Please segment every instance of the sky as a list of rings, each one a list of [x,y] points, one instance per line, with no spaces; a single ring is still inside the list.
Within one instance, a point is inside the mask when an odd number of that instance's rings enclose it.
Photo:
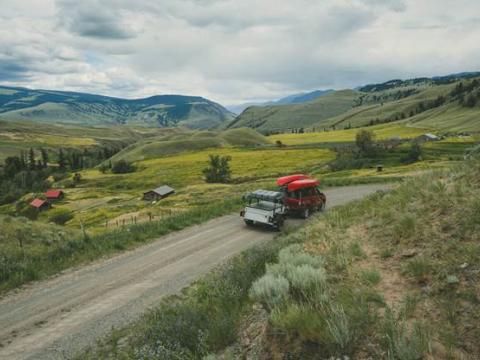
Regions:
[[[476,0],[135,0],[0,0],[0,84],[37,88],[89,92],[128,98],[135,98],[161,94],[178,94],[203,96],[226,105],[271,100],[295,93],[317,89],[341,89],[398,78],[441,75],[459,72],[480,70],[480,2]]]

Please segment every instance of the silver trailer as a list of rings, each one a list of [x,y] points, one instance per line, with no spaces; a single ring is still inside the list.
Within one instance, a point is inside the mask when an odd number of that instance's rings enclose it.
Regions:
[[[279,231],[284,223],[284,218],[286,213],[286,209],[283,202],[284,194],[280,192],[264,190],[257,190],[247,194],[243,197],[247,204],[246,205],[244,210],[240,214],[244,219],[245,223],[249,226],[256,224],[265,224],[270,226]]]

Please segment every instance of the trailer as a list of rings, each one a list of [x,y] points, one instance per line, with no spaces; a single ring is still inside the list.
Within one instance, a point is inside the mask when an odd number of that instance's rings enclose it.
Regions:
[[[281,192],[265,190],[256,190],[245,195],[243,198],[246,202],[245,208],[241,211],[240,215],[244,218],[245,223],[249,226],[252,226],[256,224],[263,224],[271,227],[278,231],[280,230],[284,223],[284,219],[286,212],[286,208],[284,204],[284,194]]]

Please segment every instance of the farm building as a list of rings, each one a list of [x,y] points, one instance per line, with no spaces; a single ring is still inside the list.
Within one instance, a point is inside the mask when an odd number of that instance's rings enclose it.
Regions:
[[[31,206],[35,208],[39,211],[42,211],[47,210],[51,207],[50,203],[46,200],[44,200],[36,198],[30,204]]]
[[[426,133],[426,134],[421,135],[415,138],[416,141],[420,141],[424,142],[431,141],[437,141],[441,138],[435,135],[430,133]]]
[[[55,190],[51,189],[44,193],[45,197],[49,200],[60,200],[64,198],[64,192],[61,190]]]
[[[163,199],[164,198],[175,193],[174,189],[167,185],[163,185],[153,190],[143,193],[143,200],[151,201]]]

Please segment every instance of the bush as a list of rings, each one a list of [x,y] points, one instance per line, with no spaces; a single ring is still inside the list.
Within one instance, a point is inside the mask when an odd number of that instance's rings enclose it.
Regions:
[[[275,307],[283,303],[288,298],[289,288],[289,282],[285,278],[278,276],[276,277],[270,274],[267,274],[253,283],[250,294],[252,299],[261,303],[270,311]]]
[[[135,171],[135,167],[131,164],[125,160],[122,159],[114,163],[112,167],[112,173],[117,174],[121,174],[134,172]]]
[[[48,218],[50,222],[54,222],[58,225],[63,225],[74,217],[72,212],[70,210],[59,208],[50,211]]]
[[[403,163],[412,163],[421,160],[423,152],[421,145],[417,142],[413,142],[410,147],[408,154],[404,157],[400,158]]]
[[[361,130],[357,132],[356,137],[356,144],[360,152],[361,153],[365,156],[370,156],[374,154],[375,150],[375,135],[372,131],[366,130]]]
[[[228,183],[231,179],[231,172],[229,164],[231,160],[231,156],[209,155],[209,167],[203,169],[203,173],[205,177],[206,182],[211,183]]]

